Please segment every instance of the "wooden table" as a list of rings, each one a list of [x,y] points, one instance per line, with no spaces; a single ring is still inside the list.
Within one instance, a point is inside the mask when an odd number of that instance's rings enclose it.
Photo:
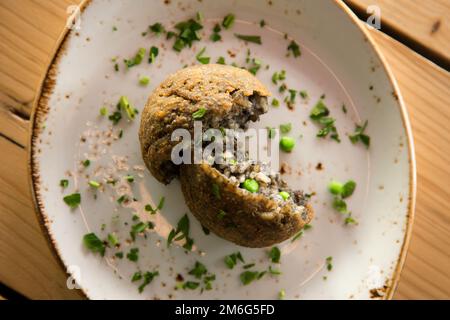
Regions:
[[[450,299],[450,176],[450,136],[447,129],[450,123],[450,73],[437,65],[448,68],[450,61],[450,2],[446,0],[429,0],[425,2],[417,0],[350,0],[345,1],[363,18],[366,6],[374,3],[381,8],[383,29],[386,33],[373,30],[372,35],[381,48],[393,70],[405,99],[412,123],[417,157],[418,179],[417,208],[413,234],[408,255],[395,298],[400,299]],[[26,153],[31,108],[41,78],[45,70],[57,41],[65,25],[67,6],[78,0],[0,0],[0,127],[0,147],[2,158],[0,169],[0,283],[20,294],[32,299],[53,298],[79,299],[80,295],[66,288],[66,277],[53,256],[36,220],[27,180]],[[0,296],[8,297],[5,292],[0,292]]]

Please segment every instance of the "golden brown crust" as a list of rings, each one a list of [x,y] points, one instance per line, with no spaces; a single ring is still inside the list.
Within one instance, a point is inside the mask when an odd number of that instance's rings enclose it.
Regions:
[[[145,163],[155,178],[164,183],[168,183],[178,174],[177,169],[169,164],[171,148],[177,143],[170,142],[170,135],[177,127],[192,130],[193,124],[192,113],[204,107],[207,111],[203,120],[204,123],[217,119],[224,119],[234,108],[238,108],[243,102],[242,97],[249,97],[255,94],[265,97],[270,94],[263,84],[246,70],[230,66],[210,64],[190,67],[182,69],[171,75],[156,88],[149,98],[142,113],[139,135],[143,157]]]
[[[266,247],[283,241],[293,236],[307,224],[313,218],[313,211],[310,205],[306,204],[302,213],[295,212],[292,202],[280,207],[276,202],[260,194],[253,194],[231,184],[226,177],[212,167],[206,164],[198,165],[182,165],[180,172],[180,179],[183,193],[188,206],[196,218],[206,227],[221,237],[240,245],[248,247]],[[217,185],[219,197],[214,191],[213,185]]]

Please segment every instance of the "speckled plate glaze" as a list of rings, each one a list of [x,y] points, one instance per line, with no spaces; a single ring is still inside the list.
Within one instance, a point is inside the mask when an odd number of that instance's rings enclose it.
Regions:
[[[80,29],[66,32],[45,77],[34,109],[30,153],[30,172],[32,189],[39,217],[52,245],[67,272],[76,278],[85,296],[95,299],[276,299],[280,290],[285,290],[287,299],[359,299],[392,297],[406,253],[413,218],[415,189],[415,166],[410,124],[395,81],[364,26],[344,5],[336,1],[262,1],[256,0],[210,1],[109,1],[95,0],[83,5]],[[298,137],[296,147],[291,154],[283,154],[281,160],[286,163],[284,178],[294,187],[314,194],[312,201],[316,214],[311,228],[298,240],[281,243],[281,276],[268,275],[244,287],[239,280],[242,263],[230,271],[222,261],[226,255],[240,250],[247,263],[256,263],[252,270],[264,271],[270,264],[266,250],[239,247],[212,234],[205,236],[199,223],[188,211],[177,180],[166,186],[157,182],[144,168],[137,136],[139,121],[121,121],[116,127],[106,118],[99,115],[99,109],[105,105],[112,112],[120,96],[125,94],[138,110],[142,110],[148,95],[166,76],[185,65],[198,63],[194,57],[204,46],[212,61],[223,55],[227,63],[244,65],[247,51],[264,62],[257,75],[281,102],[280,107],[271,109],[254,127],[277,126],[291,121],[293,127],[292,136]],[[175,23],[195,16],[200,10],[204,17],[203,40],[177,54],[172,48],[172,42],[152,34],[140,35],[153,23],[160,22],[170,30]],[[343,216],[332,208],[332,197],[326,188],[331,179],[357,181],[357,189],[347,203],[359,225],[345,227]],[[342,138],[342,143],[316,137],[318,128],[308,117],[310,110],[323,94]],[[217,277],[210,291],[175,289],[178,273],[186,280],[196,281],[188,272],[198,259]],[[189,254],[176,242],[169,249],[166,245],[167,235],[185,213],[189,215],[194,248]],[[111,232],[116,232],[121,242],[121,249],[108,249],[104,258],[85,249],[81,237],[93,231],[103,239]],[[288,110],[278,89],[271,81],[272,73],[283,69],[287,71],[285,82],[290,89],[307,90],[309,97],[304,101],[299,96],[294,110]],[[122,61],[133,56],[139,47],[150,48],[153,44],[161,49],[154,65],[146,62],[126,71]],[[347,136],[365,119],[369,122],[367,131],[372,141],[369,151],[361,144],[352,145]],[[233,28],[221,32],[223,40],[214,44],[209,39],[213,26],[230,12],[237,14]],[[134,242],[127,241],[134,214],[156,226]],[[130,279],[136,270],[149,271],[159,270],[160,275],[141,293]],[[79,190],[82,197],[81,206],[72,211],[63,201],[63,196]],[[165,205],[161,212],[151,216],[143,210],[146,203],[156,204],[161,196],[165,196]],[[132,248],[139,248],[139,261],[112,258],[116,251],[128,252]],[[262,35],[262,45],[244,42],[235,38],[233,33]],[[302,57],[285,56],[291,38],[300,43]],[[129,173],[136,177],[132,184],[121,178],[115,186],[104,183],[109,175],[123,177]],[[95,192],[86,184],[91,179],[102,181],[104,186]],[[123,193],[138,201],[120,205],[116,200]],[[145,88],[137,83],[141,75],[149,76],[152,82]],[[325,259],[330,256],[334,259],[332,271],[327,270]],[[60,179],[69,179],[69,186],[65,190],[59,186]],[[121,70],[114,72],[113,57],[117,57]],[[80,163],[88,158],[92,164],[86,168]],[[262,28],[259,23],[263,17],[267,24]],[[342,105],[346,105],[347,113],[342,112]]]

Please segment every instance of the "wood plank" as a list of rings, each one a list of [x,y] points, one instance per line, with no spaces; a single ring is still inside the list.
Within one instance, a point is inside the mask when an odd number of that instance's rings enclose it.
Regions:
[[[31,110],[31,105],[43,74],[51,58],[56,45],[56,41],[59,37],[65,25],[67,16],[66,9],[69,5],[81,2],[81,0],[1,0],[0,4],[0,36],[2,40],[0,44],[0,93],[0,109],[18,109],[25,115],[29,117]],[[10,102],[12,96],[15,103]]]
[[[5,139],[0,137],[0,149],[4,155],[0,169],[0,213],[0,257],[1,261],[0,272],[0,280],[8,287],[30,298],[37,299],[50,299],[54,298],[67,299],[76,299],[81,297],[75,290],[69,290],[66,286],[66,274],[57,262],[51,251],[39,225],[34,210],[28,185],[28,177],[26,157],[26,151]]]
[[[381,13],[382,29],[384,24],[391,28],[402,37],[418,44],[425,50],[429,50],[439,59],[445,61],[448,66],[450,63],[450,23],[449,19],[450,15],[450,1],[446,0],[428,0],[426,1],[416,0],[346,0],[344,1],[352,7],[355,7],[365,12],[368,6],[375,5],[381,9]]]
[[[378,31],[372,33],[375,38],[393,71],[398,82],[410,115],[413,129],[416,151],[418,178],[417,203],[413,234],[408,255],[396,295],[397,299],[450,299],[450,190],[447,185],[450,180],[450,168],[448,158],[448,150],[450,150],[450,139],[446,131],[450,118],[448,110],[448,100],[450,96],[450,74],[410,50],[398,42]]]
[[[0,257],[0,280],[13,289],[30,298],[79,298],[76,293],[65,288],[65,275],[48,249],[35,217],[28,187],[26,167],[26,151],[20,147],[26,145],[28,133],[28,118],[40,76],[44,71],[56,41],[65,23],[65,8],[72,1],[12,0],[2,0],[0,4],[0,35],[13,50],[0,50],[0,148],[5,156],[0,171]],[[398,299],[425,298],[450,298],[449,251],[450,220],[449,191],[447,186],[450,176],[446,151],[450,150],[450,142],[445,128],[449,120],[448,104],[447,100],[450,95],[450,74],[446,72],[397,42],[378,32],[374,32],[374,37],[380,45],[398,80],[412,120],[417,154],[419,184],[415,225],[409,253],[396,295]],[[12,59],[14,51],[20,63],[3,63]],[[27,16],[38,17],[33,21],[28,21]],[[14,141],[15,145],[1,136]]]

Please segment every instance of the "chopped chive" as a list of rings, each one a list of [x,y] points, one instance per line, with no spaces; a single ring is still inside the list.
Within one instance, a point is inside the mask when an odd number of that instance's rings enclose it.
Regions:
[[[210,61],[210,57],[204,56],[203,55],[206,49],[206,47],[203,47],[200,51],[196,56],[197,61],[201,63],[202,64],[208,64]]]
[[[296,234],[292,239],[291,242],[293,242],[301,238],[303,234],[303,231],[300,231],[297,233]]]
[[[195,111],[192,115],[193,119],[197,120],[203,118],[204,114],[205,116],[206,110],[205,108],[201,107],[199,110]]]
[[[235,18],[234,14],[229,13],[231,14],[226,15],[223,20],[222,22],[222,26],[226,29],[229,29],[234,24]]]
[[[100,183],[94,180],[90,180],[88,183],[91,187],[95,188],[99,188],[101,185]]]
[[[133,58],[129,59],[125,59],[124,62],[128,69],[129,68],[130,68],[140,64],[144,58],[146,51],[146,49],[144,48],[140,48]]]
[[[250,35],[234,34],[236,38],[243,40],[247,42],[255,43],[260,45],[262,44],[261,37],[258,35]]]
[[[90,161],[91,160],[87,159],[85,160],[84,160],[82,164],[83,164],[84,167],[88,167],[90,165]]]

